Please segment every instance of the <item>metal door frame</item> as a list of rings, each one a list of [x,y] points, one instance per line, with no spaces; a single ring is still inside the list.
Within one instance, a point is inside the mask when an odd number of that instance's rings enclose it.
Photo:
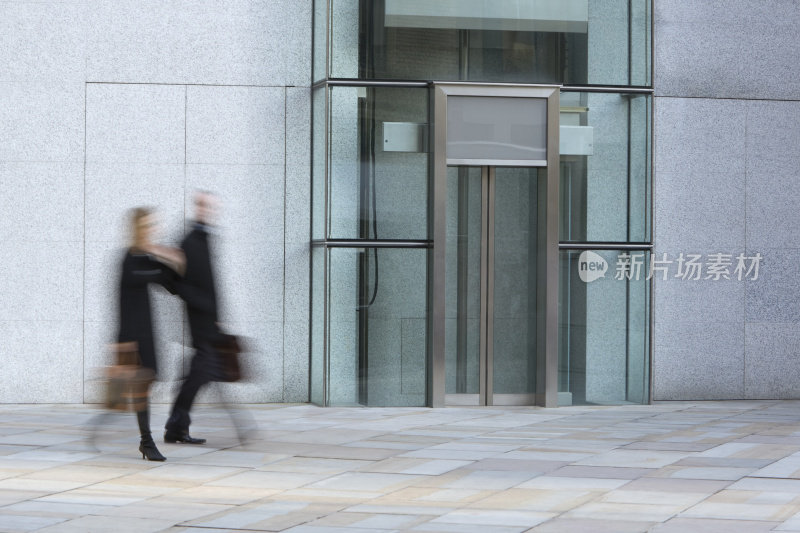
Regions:
[[[546,167],[546,223],[544,304],[545,308],[544,335],[539,338],[539,354],[544,353],[544,357],[537,357],[536,392],[532,399],[535,405],[545,407],[557,407],[558,333],[558,258],[559,159],[559,86],[465,83],[434,83],[431,99],[433,133],[430,137],[433,182],[431,219],[433,226],[433,252],[431,256],[431,348],[428,366],[428,404],[434,407],[444,407],[447,403],[445,391],[445,320],[447,167],[454,165],[489,167],[507,166],[520,167]],[[491,96],[547,99],[547,153],[546,166],[540,161],[466,160],[449,160],[446,153],[447,133],[447,100],[449,96]],[[491,374],[484,348],[492,339],[487,338],[487,342],[481,342],[481,392],[477,401],[484,405],[492,403]],[[486,326],[491,317],[483,315],[483,310],[492,307],[482,300],[489,297],[494,281],[487,279],[487,291],[481,290],[482,305],[481,334],[483,340]],[[482,224],[482,232],[489,231],[489,224],[493,225],[493,198],[488,199],[488,224]],[[492,257],[486,245],[482,244],[482,260],[492,261]],[[529,395],[508,395],[523,399],[508,398],[512,401],[530,401]],[[491,240],[482,235],[482,242],[491,244]],[[482,175],[494,170],[483,168]],[[490,182],[487,175],[481,182]]]

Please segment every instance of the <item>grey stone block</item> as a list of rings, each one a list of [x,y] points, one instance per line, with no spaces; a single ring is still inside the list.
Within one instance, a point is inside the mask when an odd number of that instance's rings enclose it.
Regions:
[[[789,248],[767,249],[753,248],[745,255],[749,257],[755,257],[758,252],[763,258],[760,262],[757,279],[753,279],[755,272],[749,276],[745,283],[746,289],[745,313],[747,322],[774,323],[800,322],[800,278],[797,273],[797,266],[800,261],[800,248]]]
[[[797,379],[800,368],[800,359],[797,347],[800,345],[800,329],[797,322],[764,324],[760,323],[747,323],[745,330],[745,345],[746,349],[745,366],[745,399],[800,399],[800,384]]]
[[[196,86],[188,88],[187,104],[186,149],[188,164],[238,164],[285,165],[285,89],[281,87],[239,87]]]
[[[91,31],[87,45],[87,72],[90,80],[125,82],[275,86],[299,84],[308,85],[310,69],[310,0],[280,0],[269,2],[238,0],[217,4],[175,4],[149,0],[95,1],[89,13],[89,26]]]
[[[91,163],[138,163],[183,164],[185,160],[185,109],[186,87],[177,86],[130,84],[87,84],[86,89],[86,162]]]
[[[46,321],[57,321],[61,322],[80,320],[83,312],[83,301],[81,273],[84,259],[82,243],[78,241],[23,241],[3,244],[0,249],[0,277],[3,281],[3,304],[0,308],[0,320],[13,321],[37,322],[37,326],[46,329]]]
[[[308,241],[310,237],[311,168],[311,133],[310,129],[311,109],[311,91],[303,88],[287,88],[286,93],[286,197],[285,201],[286,235],[287,240],[299,242]]]
[[[697,2],[688,4],[677,0],[656,2],[655,17],[655,86],[657,95],[733,98],[761,98],[796,99],[800,93],[800,83],[792,67],[800,50],[800,44],[796,37],[796,28],[800,20],[800,14],[793,3],[780,0],[769,0],[757,3],[740,0],[729,2]],[[754,51],[758,52],[756,61]]]
[[[11,82],[0,82],[0,102],[4,102],[0,109],[0,161],[63,162],[84,162],[84,109],[85,91],[83,83],[73,82],[29,82],[25,83]]]
[[[746,117],[749,103],[742,101],[687,98],[656,98],[655,106],[655,164],[656,172],[684,172],[688,167],[696,173],[707,172],[730,174],[740,173],[745,169],[746,153]]]
[[[4,188],[0,201],[0,224],[6,242],[43,241],[65,241],[78,242],[82,240],[84,235],[84,222],[83,165],[79,163],[0,163],[0,181]]]
[[[190,165],[186,166],[186,186],[184,202],[189,223],[194,216],[194,197],[197,190],[209,190],[217,193],[219,204],[217,221],[221,231],[220,238],[224,240],[230,239],[238,242],[269,242],[273,244],[282,241],[284,225],[284,167],[277,165]],[[191,229],[187,223],[186,232]]]
[[[134,207],[147,206],[155,209],[161,225],[157,238],[173,245],[178,244],[183,236],[184,200],[184,167],[180,165],[152,164],[121,164],[87,163],[85,173],[85,237],[88,242],[112,242],[122,246],[129,246],[130,233],[129,210]]]
[[[685,322],[731,322],[744,323],[745,290],[746,282],[735,279],[705,280],[679,279],[671,278],[664,282],[659,276],[655,283],[655,308],[656,324],[679,324]],[[667,265],[668,273],[676,272],[677,266]],[[670,253],[667,260],[674,260]],[[656,256],[660,258],[660,252],[656,251]]]
[[[242,363],[246,378],[243,382],[226,385],[230,390],[229,396],[239,402],[279,402],[284,401],[284,364],[283,321],[260,321],[235,323],[230,326],[231,332],[245,336],[249,352],[242,355]]]
[[[800,158],[797,148],[800,144],[800,124],[797,119],[800,114],[800,101],[749,101],[747,112],[747,127],[748,171],[758,169],[764,160],[771,161],[791,161],[792,166],[783,170],[785,177],[797,174],[798,163]]]
[[[312,54],[311,44],[312,40],[312,0],[283,0],[280,5],[281,13],[276,26],[283,26],[275,29],[284,32],[278,40],[285,65],[284,84],[290,86],[307,87],[311,85]]]
[[[358,37],[359,3],[351,1],[340,1],[331,12],[330,28],[331,38],[331,47],[330,54],[331,58],[330,75],[335,78],[358,78]]]
[[[782,247],[795,248],[800,247],[800,210],[796,207],[800,196],[800,184],[797,176],[800,157],[793,160],[789,159],[779,160],[761,159],[748,170],[747,179],[747,244],[749,249],[756,251],[762,249]]]
[[[658,182],[655,191],[655,238],[659,251],[675,256],[681,252],[701,252],[713,253],[725,250],[743,250],[745,245],[745,175],[744,171],[723,174],[719,173],[698,172],[692,169],[682,172],[658,172]]]
[[[739,399],[744,398],[744,359],[745,347],[743,322],[717,322],[712,320],[693,322],[660,319],[657,313],[654,338],[653,385],[653,396],[655,400],[686,400]]]
[[[285,296],[284,301],[284,310],[287,321],[301,321],[305,322],[309,321],[310,289],[310,250],[306,242],[300,243],[286,243],[284,265],[285,272],[284,289]]]
[[[283,363],[284,369],[283,402],[309,402],[309,321],[291,321],[287,320],[284,325],[284,336]]]
[[[212,251],[215,255],[215,264],[220,312],[220,319],[225,322],[283,322],[284,281],[283,245],[280,239],[261,242],[240,242],[222,238],[212,243]]]
[[[0,374],[0,403],[81,403],[83,399],[82,389],[83,353],[82,321],[78,320],[24,320],[16,319],[0,321],[0,338],[4,339],[0,351],[3,362],[3,370]]]
[[[39,81],[51,83],[56,80],[84,82],[85,78],[85,61],[86,39],[85,18],[87,7],[85,0],[69,2],[4,2],[0,25],[0,81]]]

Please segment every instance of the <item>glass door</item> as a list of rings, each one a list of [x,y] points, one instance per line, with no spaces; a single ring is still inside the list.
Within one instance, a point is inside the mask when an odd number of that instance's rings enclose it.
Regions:
[[[545,238],[544,221],[545,179],[539,179],[540,168],[486,167],[448,167],[448,180],[446,266],[445,385],[446,403],[454,405],[533,405],[535,401],[538,354],[544,354],[543,267]]]

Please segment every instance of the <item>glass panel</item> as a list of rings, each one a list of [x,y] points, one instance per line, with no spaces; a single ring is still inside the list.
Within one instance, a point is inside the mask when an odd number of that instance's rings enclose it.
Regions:
[[[329,284],[330,290],[330,366],[329,389],[330,405],[403,406],[424,406],[426,401],[427,301],[427,269],[428,251],[424,249],[378,249],[334,248],[329,250],[330,258]]]
[[[327,36],[328,25],[327,22],[327,6],[328,0],[314,0],[313,25],[313,80],[314,82],[326,79],[327,45],[328,47]]]
[[[324,405],[324,376],[325,342],[324,314],[325,308],[325,281],[324,277],[325,271],[325,250],[321,247],[314,247],[311,252],[312,269],[311,290],[311,350],[310,373],[310,401],[318,405]]]
[[[335,87],[331,90],[330,160],[329,179],[330,238],[365,239],[428,239],[428,158],[427,149],[428,90],[424,88],[389,88]]]
[[[364,2],[360,20],[358,14],[359,0],[332,0],[332,77],[346,78],[499,81],[525,83],[598,84],[613,85],[647,85],[650,81],[650,0],[505,0],[501,2],[469,2],[461,0],[378,0]],[[365,41],[360,48],[357,40],[359,33]]]
[[[326,98],[327,88],[322,87],[314,90],[312,98],[312,181],[312,239],[320,240],[325,238],[325,183],[326,161],[325,141],[326,109]]]
[[[569,242],[650,242],[650,179],[651,157],[650,140],[651,98],[647,95],[612,93],[562,92],[560,100],[560,192],[561,198],[560,239]]]
[[[539,301],[539,250],[544,248],[546,236],[544,218],[540,224],[539,218],[544,216],[546,197],[545,190],[546,178],[537,179],[539,169],[497,168],[495,181],[494,240],[493,354],[493,393],[498,394],[530,394],[535,392],[537,355],[540,343],[538,328],[545,315],[539,308],[545,303]]]
[[[547,157],[547,98],[521,98],[458,96],[448,96],[447,101],[447,158],[462,160],[532,160],[545,161]]]
[[[559,405],[645,403],[649,402],[649,345],[650,283],[648,279],[650,257],[648,252],[599,251],[561,251],[560,271]]]
[[[445,321],[445,394],[479,394],[481,324],[481,250],[482,228],[482,188],[481,167],[448,167],[447,182],[446,269],[445,296],[446,300]]]

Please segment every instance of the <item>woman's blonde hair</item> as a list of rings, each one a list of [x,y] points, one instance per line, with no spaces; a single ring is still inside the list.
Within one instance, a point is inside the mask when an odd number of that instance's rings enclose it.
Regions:
[[[131,242],[131,248],[137,249],[141,249],[149,243],[145,241],[146,229],[144,223],[145,219],[153,213],[153,209],[146,207],[139,207],[131,209],[130,214]]]

